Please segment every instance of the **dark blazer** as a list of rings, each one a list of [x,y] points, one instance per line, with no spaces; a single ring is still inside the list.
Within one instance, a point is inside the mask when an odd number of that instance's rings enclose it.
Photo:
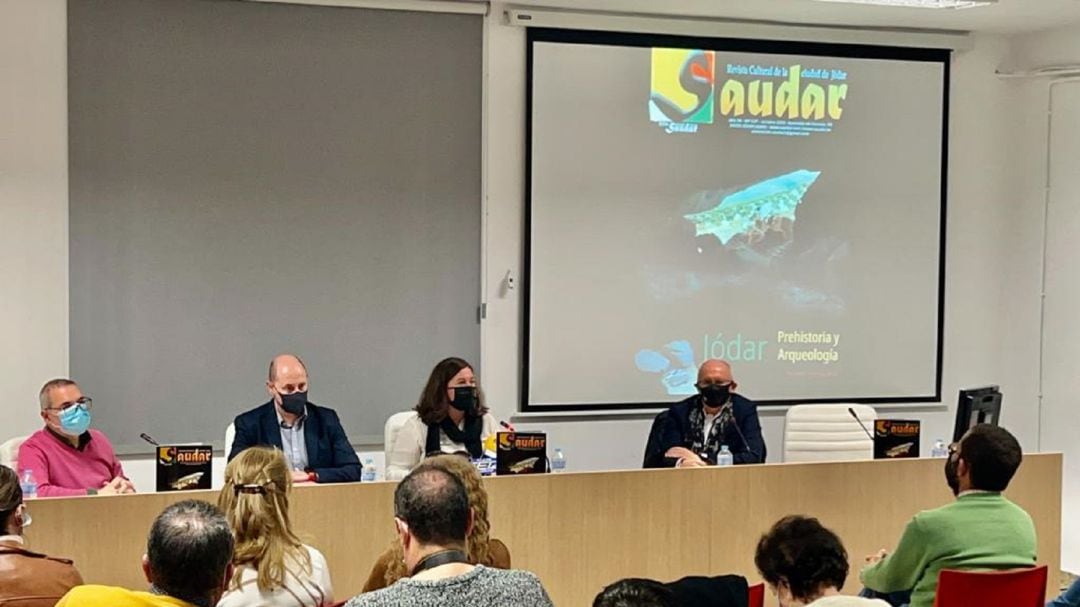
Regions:
[[[693,576],[664,584],[674,593],[677,605],[681,607],[742,607],[748,605],[749,597],[747,580],[743,576],[731,575],[713,577]]]
[[[756,406],[753,402],[738,394],[732,394],[732,403],[735,423],[727,426],[724,431],[722,442],[727,445],[732,453],[735,464],[763,463],[767,454]],[[674,467],[678,458],[664,458],[663,454],[669,449],[676,446],[689,448],[693,445],[690,436],[690,413],[693,408],[700,407],[700,396],[696,395],[675,404],[666,413],[666,420],[654,424],[654,430],[657,434],[658,451],[662,461],[656,459],[654,454],[653,461],[658,465],[646,467]]]
[[[318,406],[308,401],[303,428],[309,466],[309,470],[315,472],[320,483],[357,482],[361,480],[362,466],[344,431],[337,414],[333,409]],[[270,446],[283,449],[280,428],[273,401],[237,416],[234,421],[235,437],[228,457],[230,461],[243,450],[253,446]]]

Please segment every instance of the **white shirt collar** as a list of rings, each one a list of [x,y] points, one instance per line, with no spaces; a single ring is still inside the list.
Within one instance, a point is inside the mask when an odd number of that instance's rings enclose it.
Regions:
[[[25,545],[25,541],[23,537],[19,535],[4,535],[0,537],[0,542],[10,542],[17,543],[21,545]]]
[[[964,491],[959,493],[957,497],[962,497],[970,495],[985,494],[994,494],[999,492],[984,490],[978,490],[974,489],[972,490]]]

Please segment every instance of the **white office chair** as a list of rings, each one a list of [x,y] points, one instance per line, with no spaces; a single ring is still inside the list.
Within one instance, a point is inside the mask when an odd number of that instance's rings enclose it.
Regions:
[[[415,411],[410,410],[393,414],[387,420],[384,427],[384,454],[386,465],[388,465],[390,458],[390,452],[402,427],[411,416],[416,415]]]
[[[231,451],[235,437],[235,432],[234,423],[229,423],[225,432],[224,455],[224,459],[227,460]]]
[[[29,437],[27,436],[13,437],[0,445],[0,464],[8,467],[18,472],[17,466],[18,454],[20,447]]]
[[[797,405],[790,408],[786,413],[783,462],[849,461],[873,459],[873,442],[847,409],[853,409],[867,429],[872,433],[876,412],[871,406],[858,404],[829,404],[825,405]]]

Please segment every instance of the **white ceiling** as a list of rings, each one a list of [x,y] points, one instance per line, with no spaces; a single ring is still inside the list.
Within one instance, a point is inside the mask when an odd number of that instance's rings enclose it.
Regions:
[[[941,10],[837,4],[810,0],[512,0],[508,3],[520,7],[550,7],[586,10],[758,20],[805,24],[903,28],[923,28],[1010,33],[1031,32],[1080,22],[1080,0],[1001,0],[996,5],[972,9]]]

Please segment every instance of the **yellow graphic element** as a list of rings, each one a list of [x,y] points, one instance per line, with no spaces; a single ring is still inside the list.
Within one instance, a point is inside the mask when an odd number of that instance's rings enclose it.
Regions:
[[[696,95],[685,90],[680,83],[679,79],[683,67],[695,51],[691,49],[652,48],[651,77],[651,89],[654,95],[660,95],[678,107],[681,111],[686,112],[696,109],[699,100]]]

